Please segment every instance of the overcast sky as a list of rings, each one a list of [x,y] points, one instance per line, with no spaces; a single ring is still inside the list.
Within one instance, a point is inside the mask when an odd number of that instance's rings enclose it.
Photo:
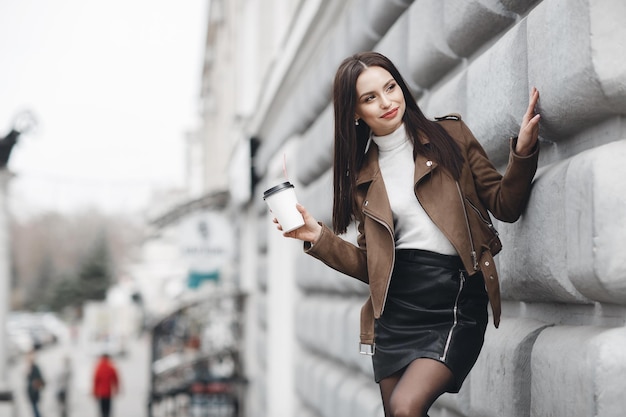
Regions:
[[[145,206],[152,190],[182,186],[184,175],[183,143],[186,132],[198,125],[198,103],[202,56],[206,28],[207,0],[0,0],[0,136],[4,136],[10,128],[13,117],[23,109],[32,110],[40,123],[35,133],[21,138],[10,159],[9,170],[16,175],[10,183],[10,203],[12,210],[32,214],[45,210],[71,212],[89,207],[96,207],[106,212],[135,211]]]

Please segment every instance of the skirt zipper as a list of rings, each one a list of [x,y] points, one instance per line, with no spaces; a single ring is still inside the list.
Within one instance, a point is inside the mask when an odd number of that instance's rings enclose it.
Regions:
[[[445,362],[448,352],[450,345],[453,332],[458,322],[458,305],[461,293],[464,287],[465,279],[465,275],[464,277],[463,271],[459,271],[460,276],[459,287],[456,297],[453,310],[453,323],[449,331],[443,353],[440,357],[440,360]]]

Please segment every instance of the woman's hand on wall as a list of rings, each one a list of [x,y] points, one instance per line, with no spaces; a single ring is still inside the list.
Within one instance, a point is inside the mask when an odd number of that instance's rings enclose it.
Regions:
[[[518,155],[525,156],[529,155],[535,147],[538,139],[540,114],[536,112],[536,108],[539,98],[539,92],[534,86],[531,93],[527,110],[523,117],[516,145],[515,151]]]
[[[297,204],[298,211],[302,214],[305,224],[299,228],[283,234],[286,237],[297,239],[315,244],[321,235],[322,227],[317,221],[301,204]],[[274,217],[273,222],[277,224],[277,228],[282,231],[282,227]]]

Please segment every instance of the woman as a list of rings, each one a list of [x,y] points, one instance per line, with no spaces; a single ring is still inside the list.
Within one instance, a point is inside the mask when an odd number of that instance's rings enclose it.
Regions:
[[[361,312],[361,344],[373,358],[375,378],[379,384],[386,417],[425,416],[433,402],[444,392],[458,392],[481,350],[488,318],[487,303],[491,303],[495,327],[499,324],[500,308],[499,287],[493,257],[501,248],[497,233],[491,224],[487,210],[502,221],[513,222],[518,219],[528,198],[537,165],[539,115],[534,113],[540,94],[533,88],[517,139],[511,139],[509,164],[503,177],[488,159],[483,149],[459,116],[453,114],[431,122],[424,116],[395,66],[382,54],[367,52],[348,57],[338,68],[333,87],[335,116],[333,231],[317,221],[299,204],[306,225],[283,235],[305,241],[305,251],[335,269],[369,284],[370,296]],[[340,238],[354,219],[358,225],[358,247]]]

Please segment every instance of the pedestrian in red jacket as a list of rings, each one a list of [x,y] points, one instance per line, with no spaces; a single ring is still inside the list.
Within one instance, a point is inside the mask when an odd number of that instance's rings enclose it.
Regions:
[[[119,378],[115,367],[108,354],[103,354],[96,366],[94,376],[93,393],[94,397],[98,400],[101,413],[101,417],[109,417],[110,415],[112,403],[112,398],[119,392]]]

